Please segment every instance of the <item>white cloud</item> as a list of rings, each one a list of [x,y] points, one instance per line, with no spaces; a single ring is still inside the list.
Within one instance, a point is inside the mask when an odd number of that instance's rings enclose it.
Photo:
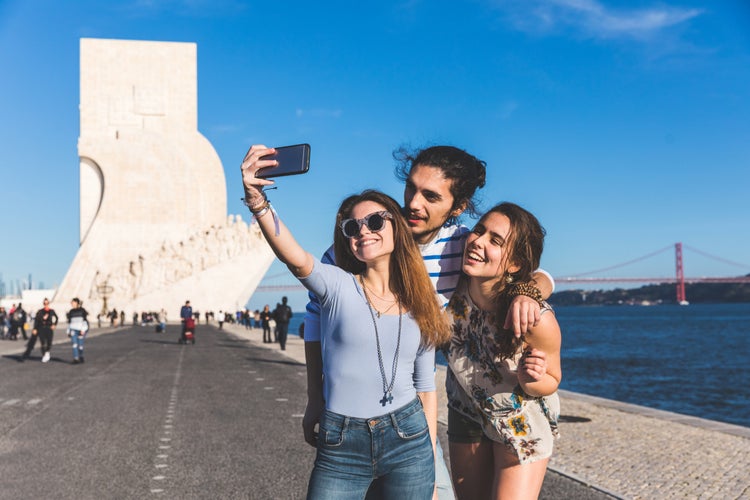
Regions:
[[[336,119],[341,117],[343,113],[342,109],[337,109],[315,108],[310,109],[296,108],[295,113],[297,118],[307,117],[316,118],[334,118]]]
[[[702,14],[703,10],[674,7],[663,5],[646,8],[611,8],[597,0],[500,0],[494,2],[493,6],[505,14],[515,27],[523,31],[539,33],[552,32],[563,29],[573,29],[586,36],[604,39],[626,38],[642,40],[652,38],[667,29],[681,24]]]

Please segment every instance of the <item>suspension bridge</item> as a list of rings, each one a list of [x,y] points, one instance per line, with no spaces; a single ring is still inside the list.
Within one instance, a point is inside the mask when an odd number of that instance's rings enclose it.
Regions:
[[[684,277],[683,258],[683,248],[713,260],[741,268],[747,273],[750,269],[750,265],[734,262],[708,253],[679,242],[631,260],[603,268],[568,276],[557,276],[553,278],[558,285],[567,284],[622,283],[657,284],[675,284],[676,289],[676,303],[686,304],[685,284],[702,283],[750,283],[750,275],[731,277]],[[650,277],[603,277],[594,275],[610,272],[656,256],[674,249],[675,261],[675,272],[674,276]],[[255,292],[272,292],[301,291],[305,289],[288,273],[281,273],[265,277]]]

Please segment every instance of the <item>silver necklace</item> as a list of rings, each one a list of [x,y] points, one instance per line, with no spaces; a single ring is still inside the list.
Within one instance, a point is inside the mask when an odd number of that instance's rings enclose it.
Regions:
[[[371,302],[367,293],[368,292],[382,301],[390,304],[385,310],[381,311],[376,308],[372,305],[377,317],[380,318],[382,315],[387,313],[398,301],[397,297],[392,301],[388,301],[382,297],[376,294],[368,287],[364,281],[364,280],[360,275],[360,280],[368,300],[368,304],[372,303]]]
[[[383,398],[379,401],[384,408],[388,404],[392,404],[393,399],[392,392],[395,382],[400,344],[402,324],[401,311],[401,305],[399,301],[399,317],[397,343],[392,366],[391,382],[388,385],[387,381],[379,338],[379,334],[376,321],[375,314],[361,276],[359,277],[362,282],[367,305],[370,312],[375,332],[378,358],[381,375],[383,391],[384,393]]]

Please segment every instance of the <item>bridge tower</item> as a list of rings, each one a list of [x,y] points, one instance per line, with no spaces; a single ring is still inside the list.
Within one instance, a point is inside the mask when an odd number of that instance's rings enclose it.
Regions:
[[[685,292],[685,285],[683,268],[682,247],[682,242],[675,243],[676,272],[676,302],[681,305],[686,305],[687,303]]]

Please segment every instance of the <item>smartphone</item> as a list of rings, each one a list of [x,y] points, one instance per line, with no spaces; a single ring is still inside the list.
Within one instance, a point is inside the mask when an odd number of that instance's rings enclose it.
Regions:
[[[278,165],[273,167],[264,168],[258,171],[256,175],[260,178],[266,178],[300,174],[306,173],[309,169],[310,151],[310,144],[300,144],[291,146],[276,147],[276,154],[268,155],[260,158],[264,160],[274,159],[278,161]]]

